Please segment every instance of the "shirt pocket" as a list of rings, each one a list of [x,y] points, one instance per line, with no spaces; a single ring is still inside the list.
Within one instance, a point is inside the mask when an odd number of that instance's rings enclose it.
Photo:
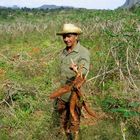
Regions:
[[[71,56],[70,55],[69,60],[70,65],[72,63],[71,60],[75,63],[78,64],[78,63],[80,56],[79,54],[76,54]]]

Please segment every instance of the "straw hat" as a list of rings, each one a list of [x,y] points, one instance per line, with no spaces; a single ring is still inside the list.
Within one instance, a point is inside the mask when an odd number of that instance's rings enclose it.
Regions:
[[[79,35],[80,34],[82,33],[82,30],[78,27],[73,24],[69,24],[71,23],[68,24],[64,24],[63,27],[62,31],[56,34],[58,35],[62,35],[70,33],[74,33]]]

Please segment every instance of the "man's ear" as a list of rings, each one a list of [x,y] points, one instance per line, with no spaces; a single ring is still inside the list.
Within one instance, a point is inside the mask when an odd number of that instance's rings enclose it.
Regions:
[[[76,40],[78,41],[79,36],[77,35],[75,35]]]

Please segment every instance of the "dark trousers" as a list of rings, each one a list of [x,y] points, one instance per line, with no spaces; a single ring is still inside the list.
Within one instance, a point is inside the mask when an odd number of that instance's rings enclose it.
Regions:
[[[76,105],[75,109],[75,113],[78,119],[75,121],[72,117],[70,113],[70,103],[68,102],[66,102],[59,98],[58,100],[57,98],[57,107],[60,118],[60,127],[63,128],[66,134],[71,133],[77,133],[79,131],[80,123],[81,107],[82,106],[78,106]]]

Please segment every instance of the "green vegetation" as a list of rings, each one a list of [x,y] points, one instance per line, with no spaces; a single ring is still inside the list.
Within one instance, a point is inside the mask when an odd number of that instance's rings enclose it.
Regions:
[[[52,140],[66,139],[62,136],[58,136],[58,128],[54,127],[52,115],[53,109],[53,103],[48,97],[52,91],[56,89],[59,85],[59,73],[58,66],[59,64],[57,60],[59,53],[64,47],[64,45],[60,37],[56,36],[56,32],[59,31],[62,25],[67,22],[74,23],[82,28],[84,33],[80,36],[81,44],[89,49],[91,53],[91,69],[86,83],[87,93],[86,93],[88,101],[96,112],[104,118],[98,120],[93,120],[94,126],[89,123],[85,124],[81,124],[80,139],[93,140],[113,140],[124,139],[124,137],[128,140],[138,140],[140,136],[140,74],[140,8],[135,8],[130,10],[123,10],[119,9],[114,11],[104,10],[67,9],[49,10],[40,10],[23,8],[15,10],[9,9],[0,9],[0,139],[5,140],[13,139],[16,140],[43,140],[47,139]]]

